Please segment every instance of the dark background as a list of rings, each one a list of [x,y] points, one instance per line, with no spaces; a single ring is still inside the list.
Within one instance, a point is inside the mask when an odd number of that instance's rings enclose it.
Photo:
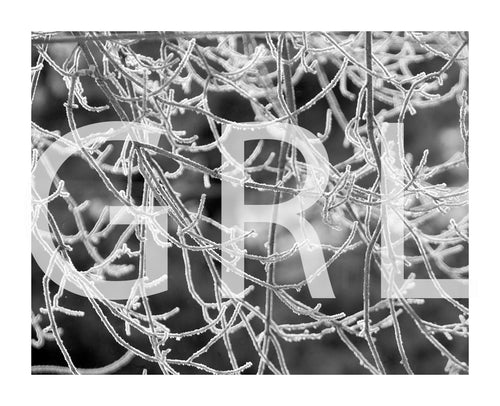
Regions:
[[[86,298],[66,292],[62,301],[68,308],[83,310],[87,313],[82,319],[57,313],[58,324],[63,328],[63,339],[77,367],[92,368],[106,365],[123,355],[124,351],[105,330]],[[424,149],[429,148],[429,165],[442,162],[463,149],[458,127],[459,107],[455,99],[435,107],[419,109],[418,114],[405,119],[405,149],[418,162]],[[361,374],[368,373],[336,335],[331,334],[318,341],[304,341],[296,343],[283,343],[287,365],[292,373],[324,373]],[[200,310],[187,291],[180,250],[173,248],[169,250],[169,291],[149,298],[153,311],[159,313],[177,306],[182,310],[166,323],[172,331],[183,331],[204,325]],[[344,312],[349,315],[362,309],[362,271],[365,246],[340,257],[328,271],[338,298],[321,302],[326,313]],[[58,74],[46,64],[41,74],[32,109],[32,120],[46,130],[59,130],[63,135],[69,130],[64,110],[68,91]],[[69,160],[58,172],[78,204],[88,198],[92,203],[85,215],[87,226],[91,229],[103,207],[113,203],[113,198],[84,160],[76,157]],[[407,355],[415,373],[444,373],[446,359],[426,341],[408,315],[404,314],[399,318]],[[205,214],[215,219],[220,219],[220,184],[214,180],[210,189],[204,190],[202,177],[190,171],[172,184],[182,195],[182,199],[191,210],[196,209],[201,193],[207,193]],[[237,122],[254,121],[254,115],[247,102],[236,94],[210,92],[209,104],[215,114]],[[439,323],[453,323],[458,321],[455,309],[443,299],[429,299],[414,308],[423,319]],[[393,330],[389,328],[377,334],[377,344],[388,373],[404,373],[395,343]],[[213,140],[207,122],[201,116],[187,112],[174,118],[174,129],[184,129],[190,134],[199,134],[200,144]],[[323,132],[327,101],[323,99],[299,117],[299,124],[313,133]],[[352,154],[352,149],[342,147],[344,137],[340,128],[335,122],[332,132],[325,145],[332,163],[342,162]],[[186,358],[211,339],[208,333],[178,342],[172,339],[170,357]],[[200,292],[207,300],[212,293],[211,279],[201,256],[193,253],[191,257],[195,281]],[[55,342],[50,341],[42,348],[32,350],[32,364],[66,365]],[[249,360],[258,365],[258,358],[246,333],[240,332],[231,337],[239,363]],[[50,207],[63,233],[74,234],[78,230],[64,200],[58,199]],[[297,105],[301,106],[321,90],[314,75],[306,74],[295,89]],[[41,285],[43,273],[33,259],[32,264],[32,308],[36,314],[44,304]],[[229,368],[229,362],[223,346],[220,342],[198,360],[216,368]],[[79,109],[76,114],[78,126],[118,119],[112,109],[98,114]],[[301,271],[296,258],[279,265],[277,269],[279,281],[300,280]],[[322,225],[314,210],[309,214],[319,229],[321,241],[342,242],[348,233],[347,229],[336,233]],[[452,342],[438,335],[438,339],[461,360],[468,361],[468,341],[456,337]],[[107,100],[91,79],[83,79],[85,93],[90,105],[104,105]],[[460,186],[468,181],[467,173],[463,166],[439,177],[436,181]],[[149,373],[160,373],[158,366],[136,358],[118,373],[141,373],[145,367]],[[459,219],[466,214],[467,208],[459,208],[425,226],[437,232],[453,217]],[[93,264],[83,247],[76,245],[71,256],[78,269],[86,269]],[[355,114],[355,102],[345,99],[336,87],[335,94],[348,121]],[[50,44],[49,52],[59,62],[76,44]],[[279,322],[295,322],[300,319],[276,302],[275,319]],[[412,68],[413,73],[433,71],[442,66],[443,60],[436,58]],[[132,336],[126,339],[145,352],[151,351],[149,341],[132,329]],[[134,49],[154,56],[159,44],[153,41],[139,43]],[[221,164],[217,151],[211,151],[200,158],[208,166],[214,168]],[[247,272],[263,277],[264,271],[261,264],[247,260],[245,267]],[[110,251],[119,234],[114,232],[111,237],[98,246],[102,256]],[[451,265],[465,265],[468,261],[468,251],[466,245],[461,253],[453,257]],[[279,229],[278,249],[289,247],[290,239],[286,230]],[[380,297],[378,272],[373,272],[372,303]],[[452,69],[440,93],[445,91],[458,79],[458,69]],[[311,306],[319,301],[311,299],[307,288],[295,296]],[[263,193],[246,190],[246,199],[264,201],[270,197],[251,195]],[[142,179],[138,175],[134,179],[135,196],[140,200]],[[257,288],[252,299],[263,307],[264,291]],[[353,338],[354,343],[369,357],[364,339]],[[336,74],[336,67],[328,63],[324,69],[330,79]],[[215,241],[221,238],[215,230],[208,228],[203,232]],[[248,248],[252,252],[264,255],[264,248],[257,243]],[[422,278],[425,272],[422,266],[415,266],[410,270]],[[123,324],[110,318],[119,333],[124,334]],[[125,185],[124,177],[110,177],[118,185]],[[258,180],[273,183],[273,175],[264,175]],[[198,373],[196,369],[178,367],[179,372]],[[276,151],[278,146],[271,142],[265,145],[268,151]],[[416,254],[415,248],[407,243],[406,252]],[[348,89],[357,94],[359,89],[349,82]],[[132,249],[138,244],[133,238],[128,242]],[[36,64],[36,54],[34,50],[32,65]],[[42,326],[49,324],[45,315]],[[257,368],[252,367],[248,372],[255,373]],[[57,288],[51,283],[52,293]]]

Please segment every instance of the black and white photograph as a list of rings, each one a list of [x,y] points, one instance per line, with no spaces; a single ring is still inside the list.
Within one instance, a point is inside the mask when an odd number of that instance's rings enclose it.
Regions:
[[[145,404],[164,401],[179,404],[323,404],[331,402],[382,404],[468,404],[483,398],[495,405],[498,374],[498,190],[498,59],[493,8],[477,9],[465,2],[403,4],[392,1],[332,4],[247,2],[105,3],[53,2],[5,7],[5,46],[2,52],[4,133],[3,241],[4,303],[2,341],[5,383],[2,404]]]
[[[61,32],[32,34],[33,271],[32,276],[33,373],[218,374],[467,374],[469,326],[468,293],[468,138],[469,32],[364,32]]]

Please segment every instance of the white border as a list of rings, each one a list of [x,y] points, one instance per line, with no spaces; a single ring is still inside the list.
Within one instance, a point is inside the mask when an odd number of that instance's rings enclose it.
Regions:
[[[153,401],[174,404],[253,404],[257,402],[287,404],[347,403],[352,404],[442,404],[465,405],[473,401],[498,398],[495,382],[498,378],[499,355],[498,288],[499,251],[498,222],[499,198],[498,190],[499,132],[498,124],[500,103],[497,11],[485,3],[458,1],[381,2],[371,1],[319,2],[230,1],[136,2],[83,1],[71,2],[66,1],[29,3],[17,1],[2,4],[2,85],[1,110],[3,119],[1,172],[3,176],[1,248],[3,252],[1,267],[3,273],[2,328],[0,347],[2,351],[2,404],[26,404],[33,402],[79,405],[100,404],[149,404]],[[295,29],[308,30],[386,29],[447,30],[471,30],[471,143],[471,260],[471,304],[470,375],[457,377],[422,376],[418,377],[309,376],[275,377],[150,377],[140,382],[141,377],[91,377],[79,378],[30,376],[30,307],[31,303],[29,189],[29,95],[30,30],[63,30],[68,28],[84,30],[92,29],[191,30]]]

